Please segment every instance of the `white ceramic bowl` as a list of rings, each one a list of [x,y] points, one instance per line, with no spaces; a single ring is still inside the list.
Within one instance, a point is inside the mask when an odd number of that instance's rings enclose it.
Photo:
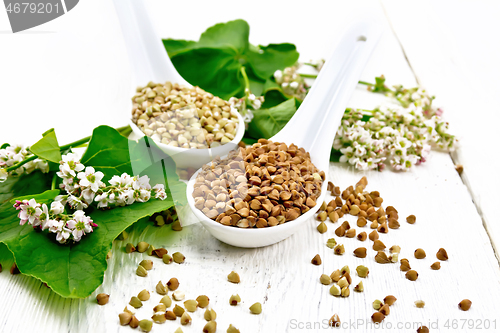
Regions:
[[[215,148],[199,149],[191,149],[169,146],[155,140],[154,141],[162,151],[171,156],[175,162],[177,167],[185,169],[190,168],[198,169],[209,162],[217,156],[226,156],[231,150],[235,148],[242,139],[245,131],[245,124],[241,115],[237,113],[239,121],[238,129],[234,139],[230,142]],[[133,121],[129,118],[129,123],[135,135],[142,137],[145,135]]]
[[[201,211],[195,208],[194,199],[192,195],[194,188],[194,184],[196,181],[196,177],[200,170],[198,170],[189,181],[187,185],[187,200],[195,215],[209,232],[213,236],[223,242],[237,247],[250,248],[264,247],[281,241],[287,238],[293,234],[300,228],[311,222],[310,218],[314,216],[326,196],[328,180],[323,181],[321,194],[317,201],[316,206],[300,216],[295,220],[284,223],[276,226],[263,228],[241,228],[223,225],[209,218]]]

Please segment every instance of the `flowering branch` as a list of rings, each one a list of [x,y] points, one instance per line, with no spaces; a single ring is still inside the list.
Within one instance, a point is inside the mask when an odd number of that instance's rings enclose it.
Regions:
[[[21,225],[28,224],[56,234],[56,240],[61,243],[65,243],[69,241],[79,242],[84,235],[92,232],[94,227],[98,227],[89,216],[85,215],[84,209],[88,208],[91,204],[96,203],[97,208],[109,208],[119,206],[131,205],[135,202],[148,202],[153,194],[159,200],[165,200],[167,196],[163,184],[158,184],[151,188],[148,176],[132,177],[125,173],[120,176],[112,176],[109,187],[102,181],[104,174],[90,166],[85,167],[73,152],[62,156],[57,176],[63,180],[59,187],[67,192],[66,194],[57,196],[51,204],[50,212],[46,204],[37,203],[35,199],[16,201],[13,207],[20,211],[18,215]],[[71,214],[64,213],[66,204],[75,212]],[[56,183],[53,179],[53,188]]]
[[[41,159],[36,155],[31,153],[28,147],[24,148],[21,144],[17,146],[8,146],[0,150],[0,182],[6,181],[9,176],[19,176],[24,173],[30,173],[35,170],[39,169],[46,174],[50,170],[47,161]],[[64,152],[71,148],[77,147],[91,140],[91,136],[89,136],[76,141],[60,147],[60,151]],[[132,131],[129,125],[122,127],[116,129],[123,135],[127,135]]]
[[[425,110],[418,106],[412,105],[408,108],[395,105],[382,106],[374,110],[361,110],[352,109],[346,110],[334,142],[333,148],[341,151],[340,162],[347,162],[362,170],[376,169],[381,170],[385,167],[384,161],[388,160],[395,170],[408,171],[413,166],[425,162],[430,152],[432,146],[449,150],[453,149],[456,142],[455,137],[448,133],[448,123],[445,122],[436,114],[429,118]],[[369,118],[365,121],[362,120],[364,116]]]
[[[30,152],[26,148],[21,145],[15,146],[8,146],[0,150],[0,182],[5,181],[10,176],[18,176],[25,173],[30,173],[37,169],[38,169],[45,173],[49,171],[49,164],[44,160],[40,159],[35,155],[30,156]]]

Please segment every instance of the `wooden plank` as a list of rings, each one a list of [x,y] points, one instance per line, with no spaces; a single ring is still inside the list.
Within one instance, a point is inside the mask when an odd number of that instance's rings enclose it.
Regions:
[[[435,102],[444,107],[446,119],[450,121],[451,128],[458,135],[460,142],[459,149],[452,154],[454,161],[464,166],[462,178],[472,193],[472,197],[488,231],[498,257],[500,242],[500,226],[497,222],[496,207],[500,199],[500,194],[496,190],[500,185],[500,178],[495,176],[499,159],[494,150],[500,119],[497,96],[500,88],[499,76],[500,68],[498,61],[500,50],[498,39],[500,7],[498,3],[493,1],[477,2],[468,1],[460,2],[443,1],[438,3],[427,1],[412,2],[411,9],[413,15],[408,15],[409,2],[383,1],[384,7],[411,64],[421,84],[438,97]]]

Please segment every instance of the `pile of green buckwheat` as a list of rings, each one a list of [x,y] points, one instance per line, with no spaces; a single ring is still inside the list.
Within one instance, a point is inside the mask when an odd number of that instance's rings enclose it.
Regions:
[[[133,104],[132,113],[132,121],[140,128],[142,132],[156,141],[174,147],[203,149],[209,147],[213,148],[232,141],[237,133],[239,122],[236,110],[231,108],[230,103],[211,94],[198,87],[188,87],[166,81],[164,84],[150,82],[146,87],[137,87],[137,93],[132,99]]]

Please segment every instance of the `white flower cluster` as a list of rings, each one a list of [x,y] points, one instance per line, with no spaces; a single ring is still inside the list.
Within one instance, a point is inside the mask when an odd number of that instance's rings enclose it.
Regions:
[[[277,70],[274,74],[274,78],[277,84],[279,84],[283,90],[283,92],[287,95],[293,96],[303,100],[307,94],[309,87],[304,80],[297,71],[301,65],[299,64],[293,65],[295,66],[285,68],[284,70]]]
[[[20,163],[27,159],[28,157],[33,156],[26,148],[21,145],[17,145],[15,146],[9,146],[3,149],[0,149],[0,182],[6,181],[9,176],[19,176],[25,173],[30,173],[38,169],[45,173],[49,172],[49,166],[47,161],[37,158],[31,161],[26,162],[17,168],[8,172],[7,169]]]
[[[17,200],[13,207],[20,211],[18,215],[21,225],[28,224],[56,234],[56,240],[60,243],[65,243],[69,240],[76,242],[80,241],[83,236],[89,233],[93,232],[93,228],[97,226],[90,217],[85,215],[84,211],[78,210],[71,214],[64,214],[64,207],[60,201],[53,201],[49,210],[46,204],[37,203],[35,199],[21,201]]]
[[[77,155],[71,153],[63,155],[57,174],[63,180],[59,187],[67,192],[66,194],[57,196],[49,211],[47,205],[37,203],[35,199],[20,201],[16,201],[15,208],[19,210],[20,225],[28,224],[56,234],[56,240],[63,244],[70,240],[76,242],[80,241],[83,236],[91,232],[97,226],[83,210],[93,203],[97,203],[97,208],[103,208],[130,205],[136,202],[148,202],[153,194],[157,199],[165,200],[167,196],[163,184],[158,184],[151,188],[149,176],[133,177],[125,173],[120,176],[113,176],[108,186],[102,181],[104,174],[89,166],[85,167],[79,160]],[[67,203],[76,212],[72,214],[64,214],[64,208]]]
[[[382,170],[385,166],[384,162],[387,158],[395,170],[409,171],[412,166],[425,162],[433,146],[443,149],[453,150],[456,141],[455,137],[448,133],[448,124],[442,120],[437,112],[429,113],[430,109],[424,110],[421,105],[413,103],[406,108],[398,105],[390,105],[382,106],[372,111],[367,115],[357,110],[351,110],[345,113],[335,139],[333,147],[342,153],[340,161],[349,163],[361,170],[377,169]],[[362,121],[364,115],[368,120]]]
[[[153,191],[155,198],[163,200],[167,197],[163,184],[158,184],[152,188],[149,183],[149,177],[145,175],[141,177],[135,176],[133,177],[125,173],[120,176],[113,176],[108,186],[102,181],[104,174],[89,166],[85,167],[79,160],[75,154],[70,153],[62,156],[60,170],[57,174],[63,181],[60,187],[68,193],[55,199],[64,203],[68,203],[71,208],[79,210],[84,209],[94,202],[96,202],[98,208],[130,205],[136,202],[146,202],[150,200]]]

